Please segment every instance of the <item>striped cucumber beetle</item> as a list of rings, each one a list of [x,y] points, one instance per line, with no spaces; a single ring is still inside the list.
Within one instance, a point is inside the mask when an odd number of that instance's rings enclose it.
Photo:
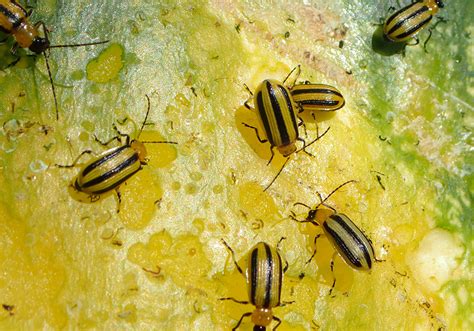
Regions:
[[[77,47],[96,45],[106,43],[109,41],[103,41],[77,44],[59,45],[51,45],[48,36],[48,31],[44,23],[40,21],[35,24],[31,24],[28,19],[32,11],[27,12],[20,4],[13,0],[0,0],[0,31],[15,38],[16,44],[13,50],[15,54],[16,47],[27,48],[32,52],[36,54],[42,54],[44,55],[53,94],[57,120],[59,119],[58,106],[55,88],[46,51],[52,48]],[[21,59],[19,58],[6,67],[9,67],[14,65]],[[40,37],[39,27],[42,27],[44,37]]]
[[[235,254],[232,248],[222,239],[222,242],[230,252],[234,263],[238,271],[246,278],[248,297],[249,301],[239,301],[232,297],[222,298],[218,300],[230,300],[242,304],[252,304],[257,308],[252,312],[244,313],[238,322],[232,330],[237,330],[245,317],[250,317],[254,326],[253,330],[265,331],[274,319],[277,323],[272,330],[276,330],[281,323],[280,319],[273,315],[272,309],[276,307],[280,307],[294,302],[281,302],[280,298],[283,278],[283,274],[287,271],[288,267],[287,261],[284,268],[282,265],[282,259],[279,252],[279,244],[286,238],[282,237],[278,243],[276,249],[266,243],[262,242],[257,243],[250,251],[247,258],[247,268],[244,273],[235,258]]]
[[[328,112],[335,111],[341,108],[346,104],[343,96],[339,90],[329,85],[323,84],[313,84],[308,82],[304,84],[297,84],[290,88],[290,91],[294,101],[299,107],[301,112],[310,112],[319,111]]]
[[[337,110],[341,108],[346,104],[343,96],[339,90],[332,86],[325,84],[314,84],[308,81],[301,83],[296,83],[301,73],[300,64],[290,71],[285,80],[286,81],[296,70],[296,73],[292,83],[287,85],[294,102],[298,105],[298,113],[307,112],[311,112],[314,118],[314,111],[318,111],[329,112]]]
[[[150,143],[159,144],[177,144],[176,142],[168,141],[139,141],[138,139],[143,130],[150,111],[150,98],[146,96],[148,105],[146,115],[136,139],[131,139],[129,135],[121,133],[114,124],[114,128],[118,135],[107,142],[103,143],[96,139],[100,143],[105,146],[116,140],[120,142],[123,136],[126,142],[121,146],[110,149],[93,159],[83,166],[73,181],[71,186],[75,191],[86,194],[91,203],[100,199],[101,195],[115,191],[118,201],[117,213],[120,211],[121,196],[119,189],[120,185],[140,170],[142,166],[147,164],[147,152],[144,144]],[[70,168],[78,166],[79,159],[85,154],[91,154],[93,151],[87,150],[79,155],[71,165],[55,165],[61,168]]]
[[[414,37],[421,30],[426,27],[433,17],[444,5],[441,0],[419,0],[397,11],[387,18],[383,26],[384,37],[389,41],[396,42],[404,42]],[[428,40],[424,42],[426,46]],[[431,37],[431,29],[429,38]]]
[[[270,183],[264,190],[265,191],[270,187],[279,175],[285,166],[291,154],[303,151],[311,156],[311,154],[305,150],[328,132],[329,128],[321,135],[308,144],[299,135],[298,126],[304,123],[300,120],[299,125],[297,122],[297,107],[289,90],[284,84],[290,75],[289,74],[282,83],[276,80],[271,79],[265,80],[260,84],[254,94],[250,90],[245,84],[245,86],[251,95],[256,111],[260,126],[264,131],[266,139],[261,138],[256,127],[243,123],[243,125],[254,130],[260,143],[270,142],[271,157],[267,164],[270,164],[274,156],[274,147],[278,150],[281,155],[287,158],[285,162],[277,174]],[[298,150],[296,146],[297,141],[303,142],[303,147]],[[246,108],[253,110],[248,104],[249,99],[244,104]]]
[[[322,228],[323,232],[335,250],[346,263],[346,264],[354,269],[364,271],[370,271],[374,263],[381,261],[376,259],[373,247],[371,242],[355,223],[352,222],[349,217],[344,214],[338,212],[332,207],[324,204],[334,193],[347,184],[355,182],[353,179],[340,185],[336,188],[323,200],[320,194],[317,193],[320,200],[316,207],[312,208],[305,204],[298,202],[294,204],[304,206],[310,210],[304,220],[298,220],[293,211],[289,218],[300,223],[309,223]],[[321,205],[331,209],[332,213],[320,222],[316,221],[318,212]],[[314,244],[315,248],[312,255],[307,262],[309,264],[316,254],[316,241],[323,234],[318,234],[314,240]],[[331,272],[334,272],[334,254],[331,263]],[[329,294],[331,294],[336,282],[335,277]]]

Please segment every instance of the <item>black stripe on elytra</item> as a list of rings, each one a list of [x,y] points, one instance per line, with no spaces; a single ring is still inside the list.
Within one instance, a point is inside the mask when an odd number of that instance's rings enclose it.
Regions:
[[[427,19],[418,24],[409,30],[396,36],[395,37],[395,38],[400,39],[415,33],[418,30],[422,28],[422,27],[430,22],[433,16],[431,14]]]
[[[282,114],[280,105],[277,98],[275,91],[270,82],[266,81],[266,88],[268,92],[273,111],[275,118],[281,141],[281,145],[285,145],[289,144],[289,136],[287,128]]]
[[[111,152],[111,153],[104,156],[94,162],[90,164],[83,170],[82,175],[85,176],[95,169],[96,168],[107,162],[107,161],[121,153],[123,150],[130,147],[129,145],[126,145],[119,147]]]
[[[397,16],[403,12],[409,9],[413,6],[417,4],[417,2],[413,2],[413,3],[397,11],[388,18],[385,24],[388,26],[395,18]]]
[[[95,190],[94,193],[95,194],[99,195],[103,193],[107,192],[118,187],[124,182],[127,180],[137,172],[142,169],[140,168],[137,169],[137,170],[129,174],[123,178],[116,182],[111,183],[110,185],[100,190]]]
[[[105,173],[87,182],[82,185],[84,188],[90,187],[94,185],[96,185],[112,177],[124,169],[125,169],[134,163],[138,161],[138,154],[134,153],[130,158],[119,164],[119,165]],[[114,183],[113,186],[116,186],[119,185]]]
[[[258,273],[258,248],[255,248],[251,253],[251,262],[250,269],[251,273],[250,278],[250,300],[253,305],[255,305],[256,288],[258,280],[257,281]]]
[[[422,7],[405,18],[398,21],[388,32],[389,35],[396,31],[398,29],[407,22],[413,19],[417,16],[429,10],[430,9],[426,6],[424,6]]]
[[[274,263],[270,246],[268,244],[264,243],[265,250],[266,256],[265,258],[266,262],[266,269],[265,290],[265,294],[264,299],[263,308],[270,308],[270,304],[272,288],[272,281],[274,276],[273,273],[274,267]]]
[[[327,100],[316,100],[312,99],[314,100],[306,100],[300,101],[298,102],[302,105],[313,105],[330,106],[338,105],[339,101]]]
[[[280,304],[280,300],[282,284],[282,279],[283,275],[282,268],[282,262],[280,254],[277,251],[277,255],[279,263],[279,271],[278,269],[279,274],[277,275],[278,277],[278,299],[277,306],[281,305]]]
[[[265,133],[270,144],[272,146],[276,145],[274,143],[273,137],[270,134],[270,127],[267,115],[264,108],[263,99],[263,94],[261,91],[257,93],[257,107],[264,127]]]
[[[279,85],[279,88],[282,94],[284,95],[287,105],[288,108],[291,113],[291,118],[294,130],[297,132],[298,128],[296,121],[296,116],[294,116],[295,112],[295,111],[293,108],[293,104],[287,91],[283,86]]]
[[[372,264],[371,256],[370,255],[368,251],[369,249],[373,252],[372,245],[371,247],[369,242],[369,247],[366,246],[362,238],[360,238],[357,234],[345,221],[341,216],[337,214],[334,214],[330,216],[330,218],[340,225],[350,236],[355,241],[357,246],[362,250],[364,257],[368,267],[371,268]],[[355,224],[354,225],[356,228]]]
[[[341,248],[344,253],[345,256],[347,257],[351,264],[357,267],[362,267],[361,261],[355,256],[352,253],[340,236],[327,225],[326,221],[323,225],[325,229],[328,233],[334,240],[336,245]]]
[[[320,94],[332,94],[337,95],[341,97],[343,97],[341,93],[337,91],[329,89],[319,88],[315,88],[313,89],[302,89],[291,91],[292,95],[296,95],[309,93]]]
[[[18,27],[21,23],[21,19],[20,19],[13,13],[8,10],[5,6],[1,5],[0,6],[0,14],[2,14],[6,16],[9,21],[12,25],[12,30],[14,30],[18,28]]]

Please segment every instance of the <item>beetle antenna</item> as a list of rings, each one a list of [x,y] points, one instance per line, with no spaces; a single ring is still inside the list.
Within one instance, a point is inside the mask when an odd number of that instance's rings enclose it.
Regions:
[[[91,42],[87,43],[73,44],[53,45],[51,45],[47,48],[70,48],[88,46],[104,44],[109,42],[109,40],[104,40],[106,41]]]
[[[46,55],[46,52],[43,52],[47,69],[49,78],[51,85],[54,100],[56,115],[56,120],[59,120],[58,106],[55,88],[52,76],[48,59],[48,55]]]
[[[328,127],[324,132],[315,139],[308,144],[306,144],[300,149],[296,151],[294,152],[296,153],[300,153],[298,152],[304,151],[309,154],[310,153],[306,152],[306,148],[307,148],[316,142],[324,136],[329,131],[330,127]]]
[[[146,123],[149,113],[151,106],[151,104],[150,99],[148,95],[145,95],[147,99],[147,110],[146,115],[139,132],[137,137],[136,139],[137,141],[142,132]],[[169,141],[141,141],[141,143],[147,143],[151,144],[155,143],[156,144],[161,143],[174,144],[178,144],[177,142]]]
[[[314,208],[314,210],[318,209],[319,206],[323,205],[325,201],[326,201],[337,191],[344,186],[350,183],[357,182],[356,180],[350,180],[343,183],[337,187],[323,200]]]
[[[264,192],[268,190],[269,187],[270,189],[270,187],[275,181],[282,171],[287,163],[289,159],[289,158],[288,156],[285,162],[277,174],[264,190],[263,190]]]
[[[173,144],[178,144],[177,142],[169,141],[139,141],[142,143],[146,143],[151,144],[156,143],[156,144],[160,143]]]
[[[288,86],[292,86],[288,88],[292,89],[295,86],[296,82],[299,77],[301,73],[301,66],[299,63],[297,66],[292,69],[283,81],[283,86],[285,83],[296,69],[297,71],[297,73],[295,79],[291,85]]]
[[[151,106],[151,104],[150,99],[148,95],[145,95],[147,100],[147,110],[145,118],[139,131],[138,135],[136,139],[138,140],[143,130],[147,120]]]

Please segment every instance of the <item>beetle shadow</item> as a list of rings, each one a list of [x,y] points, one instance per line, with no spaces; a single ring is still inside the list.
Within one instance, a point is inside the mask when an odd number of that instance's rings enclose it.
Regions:
[[[405,42],[394,42],[390,41],[384,36],[383,29],[383,25],[380,24],[374,32],[372,36],[371,46],[373,51],[383,56],[391,56],[399,54],[405,55],[405,49],[407,45]]]
[[[258,133],[261,139],[265,139],[267,138],[263,129],[260,128],[260,124],[258,122],[257,115],[254,110],[249,110],[244,106],[240,106],[235,113],[235,124],[239,132],[246,142],[258,156],[260,158],[268,162],[272,156],[271,147],[272,147],[268,141],[264,143],[260,142],[254,130],[245,126],[243,122],[258,129]],[[274,156],[271,164],[277,167],[281,167],[286,160],[275,148],[274,151]]]

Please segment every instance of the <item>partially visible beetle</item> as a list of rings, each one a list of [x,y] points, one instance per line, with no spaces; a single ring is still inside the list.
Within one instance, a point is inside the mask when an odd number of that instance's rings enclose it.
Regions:
[[[333,208],[324,204],[335,192],[347,184],[355,182],[353,179],[340,185],[336,188],[323,200],[319,194],[320,202],[316,207],[312,208],[302,203],[297,202],[293,205],[300,205],[306,207],[310,210],[304,220],[298,220],[293,212],[290,218],[300,223],[309,223],[322,228],[323,232],[336,251],[349,266],[357,270],[366,271],[370,271],[375,261],[377,261],[371,241],[366,236],[345,214],[339,213]],[[320,223],[316,221],[318,212],[322,204],[335,212],[331,214]],[[314,244],[315,248],[311,257],[307,262],[308,263],[312,260],[316,253],[316,241],[323,234],[318,234],[314,240]],[[334,279],[330,292],[331,294],[337,280]],[[333,273],[334,262],[334,258],[331,262],[331,270]]]
[[[87,194],[91,202],[97,201],[102,194],[115,190],[118,200],[118,206],[117,213],[120,209],[121,196],[119,189],[120,185],[141,169],[143,165],[147,165],[147,152],[144,144],[149,143],[156,143],[177,144],[176,142],[166,141],[139,141],[138,139],[145,125],[150,109],[150,99],[146,95],[148,106],[146,115],[136,139],[131,139],[129,135],[125,134],[119,132],[114,124],[114,129],[117,131],[118,135],[102,145],[106,145],[115,140],[121,141],[121,136],[126,138],[125,143],[121,146],[110,149],[93,159],[83,166],[71,185],[77,191]],[[69,168],[76,167],[79,160],[83,155],[92,153],[89,149],[80,154],[78,158],[70,165],[55,165],[62,168]]]
[[[103,44],[109,41],[103,41],[77,44],[61,45],[51,45],[47,34],[47,30],[43,22],[38,22],[34,25],[29,22],[28,18],[31,13],[26,11],[20,4],[13,0],[0,0],[0,31],[12,35],[15,39],[18,46],[22,48],[28,48],[32,53],[44,55],[53,94],[56,112],[56,119],[59,119],[58,107],[56,94],[46,51],[52,48],[78,47]],[[45,34],[44,37],[41,37],[38,29],[41,25]],[[9,66],[14,65],[19,59],[11,64]]]
[[[397,11],[387,18],[383,26],[384,37],[388,40],[394,42],[404,42],[412,38],[421,30],[427,26],[439,9],[444,7],[442,0],[419,0]]]
[[[272,309],[293,302],[281,302],[280,298],[283,279],[283,275],[288,267],[288,263],[282,268],[282,261],[278,247],[281,242],[286,238],[282,237],[277,245],[276,249],[266,243],[262,242],[257,243],[249,252],[248,257],[247,268],[245,274],[235,259],[235,254],[231,247],[223,240],[221,241],[231,253],[233,261],[238,271],[246,278],[248,295],[249,301],[240,301],[230,297],[218,299],[221,300],[230,300],[242,304],[252,304],[257,308],[252,312],[244,313],[238,322],[232,330],[236,331],[245,317],[250,317],[254,326],[253,331],[265,331],[274,319],[277,323],[272,330],[276,330],[281,323],[280,319],[273,315]]]
[[[326,112],[331,111],[335,111],[341,108],[346,104],[343,96],[339,90],[332,86],[324,84],[315,84],[307,82],[303,84],[297,84],[290,88],[290,91],[294,101],[299,107],[301,112],[308,112],[321,111]]]

